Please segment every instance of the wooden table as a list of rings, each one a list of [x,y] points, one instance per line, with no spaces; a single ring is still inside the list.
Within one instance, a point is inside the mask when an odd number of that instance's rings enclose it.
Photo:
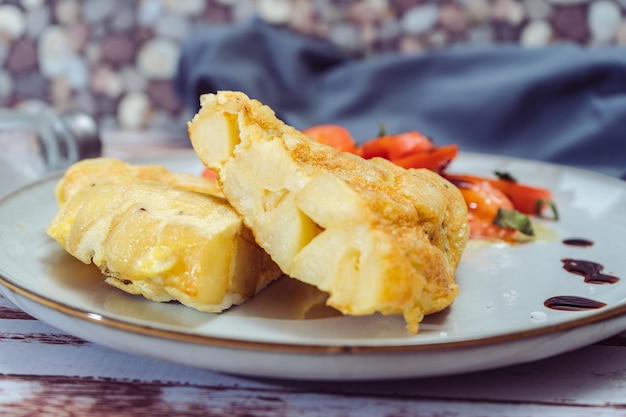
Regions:
[[[0,295],[0,416],[68,415],[113,416],[314,416],[318,417],[349,416],[514,416],[545,415],[570,417],[583,416],[626,416],[626,332],[599,343],[546,360],[495,370],[455,376],[409,380],[341,383],[270,380],[232,376],[173,364],[116,351],[73,337],[29,316]],[[167,143],[145,149],[114,143],[105,149],[110,156],[136,156],[166,152],[173,146]]]
[[[322,417],[343,416],[513,416],[546,415],[570,417],[581,416],[626,416],[626,332],[598,344],[542,361],[495,370],[457,376],[398,381],[338,383],[266,380],[225,375],[126,354],[90,343],[59,331],[25,314],[0,296],[0,416],[64,415],[115,416],[163,415],[200,416],[311,416]]]

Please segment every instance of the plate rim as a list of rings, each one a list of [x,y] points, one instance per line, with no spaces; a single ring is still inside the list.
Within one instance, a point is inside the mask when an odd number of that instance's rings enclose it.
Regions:
[[[155,338],[187,343],[191,343],[213,347],[230,348],[281,353],[332,354],[416,353],[420,352],[447,349],[473,348],[528,339],[539,336],[570,330],[616,318],[626,313],[626,303],[607,308],[580,318],[533,329],[502,334],[486,337],[477,337],[463,340],[437,343],[386,345],[333,344],[308,344],[269,342],[213,336],[131,322],[69,305],[26,289],[0,274],[0,285],[12,292],[40,305],[72,318],[98,324],[117,330]]]

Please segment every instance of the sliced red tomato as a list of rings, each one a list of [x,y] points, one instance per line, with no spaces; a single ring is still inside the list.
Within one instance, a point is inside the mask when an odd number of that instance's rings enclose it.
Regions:
[[[331,146],[338,150],[352,153],[356,153],[356,145],[352,136],[348,130],[342,126],[331,124],[326,124],[324,125],[316,125],[303,130],[303,133],[310,137],[318,142]]]
[[[206,168],[202,171],[201,176],[203,177],[212,180],[216,179],[217,175],[215,171],[214,171],[210,169]]]
[[[493,181],[493,185],[505,193],[513,203],[514,207],[519,211],[525,214],[542,217],[546,217],[544,208],[549,208],[552,212],[549,216],[558,219],[558,213],[554,204],[551,191],[548,189],[524,184],[513,181],[499,179]]]
[[[506,195],[513,205],[514,209],[524,214],[545,217],[544,212],[546,207],[551,209],[551,215],[554,219],[558,219],[558,213],[554,204],[552,194],[549,189],[523,184],[513,180],[490,178],[468,174],[458,175],[452,175],[446,174],[446,178],[451,180],[471,182],[486,181]]]
[[[474,218],[469,214],[468,220],[470,231],[470,238],[475,239],[489,239],[500,240],[508,242],[517,242],[520,236],[520,232],[513,228],[507,228],[496,225],[490,222]]]
[[[416,131],[402,133],[393,135],[386,135],[367,141],[358,147],[357,153],[365,159],[369,159],[375,157],[381,157],[386,159],[393,160],[411,154],[418,152],[431,150],[435,148],[434,143],[426,136]]]
[[[389,159],[396,164],[405,168],[426,168],[437,172],[442,173],[447,167],[456,157],[458,153],[458,145],[445,145],[428,150],[414,152],[395,159]]]
[[[492,185],[489,181],[479,177],[475,177],[464,175],[446,175],[446,178],[454,184],[459,189],[465,200],[468,208],[468,214],[474,219],[491,223],[495,218],[500,208],[512,210],[514,206],[510,199],[500,190]]]

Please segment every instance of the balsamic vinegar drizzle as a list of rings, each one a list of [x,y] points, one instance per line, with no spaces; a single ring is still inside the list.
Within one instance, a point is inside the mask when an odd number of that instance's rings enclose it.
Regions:
[[[544,305],[549,308],[556,310],[569,311],[580,311],[598,309],[607,305],[602,302],[578,296],[557,296],[547,299],[544,303]]]
[[[604,266],[595,262],[583,260],[567,258],[562,259],[564,269],[569,272],[578,275],[583,276],[586,283],[593,284],[616,284],[621,278],[603,273]],[[604,307],[606,303],[579,296],[556,296],[545,300],[544,306],[551,309],[566,311],[581,311],[597,309]],[[592,246],[594,242],[590,240],[582,238],[571,238],[562,240],[563,244],[571,246],[586,247]]]
[[[563,264],[563,268],[569,272],[586,277],[584,282],[592,284],[613,284],[621,280],[617,277],[602,273],[604,266],[595,262],[565,258],[566,259],[562,259]]]
[[[581,238],[570,238],[568,239],[564,239],[562,242],[563,244],[571,246],[587,247],[591,246],[595,243],[594,242],[590,240]]]

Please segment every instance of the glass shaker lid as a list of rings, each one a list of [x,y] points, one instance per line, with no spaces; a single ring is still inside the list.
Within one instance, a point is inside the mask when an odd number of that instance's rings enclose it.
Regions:
[[[61,114],[61,118],[69,131],[74,138],[77,147],[78,159],[90,158],[100,156],[102,151],[102,144],[97,123],[92,117],[84,113],[78,112],[69,112]]]

